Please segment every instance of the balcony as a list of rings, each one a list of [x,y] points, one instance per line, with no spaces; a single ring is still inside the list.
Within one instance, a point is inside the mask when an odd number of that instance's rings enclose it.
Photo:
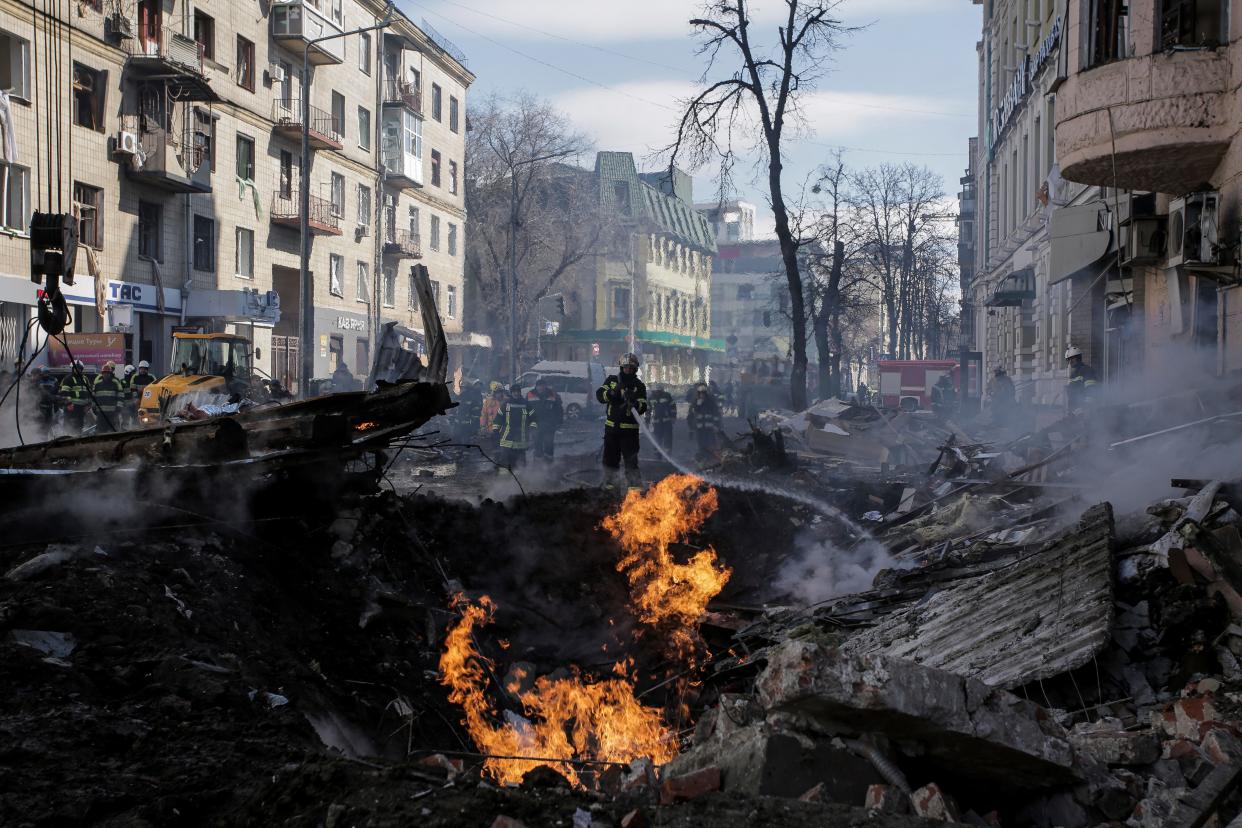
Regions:
[[[407,230],[390,231],[385,233],[382,252],[385,257],[402,258],[421,258],[420,236]]]
[[[385,107],[393,106],[404,107],[421,117],[422,113],[422,106],[421,89],[408,81],[394,78],[387,78],[384,84],[384,94],[383,103]]]
[[[136,152],[117,151],[116,157],[121,160],[128,175],[132,180],[173,193],[203,194],[212,192],[211,168],[207,160],[206,146],[195,144],[192,134],[169,131],[153,124],[153,119],[134,116],[123,116],[121,120],[122,132],[137,134]],[[118,141],[118,150],[123,146]]]
[[[381,159],[384,170],[386,185],[404,190],[421,188],[423,184],[421,134],[422,118],[405,106],[386,108],[383,115],[381,150]]]
[[[148,81],[164,81],[177,86],[179,90],[178,99],[192,101],[215,101],[220,99],[211,88],[204,74],[202,48],[194,39],[168,27],[140,27],[138,36],[120,41],[127,55],[125,65],[127,71]]]
[[[293,0],[289,2],[275,2],[270,7],[271,34],[279,44],[300,56],[305,48],[308,61],[311,65],[339,64],[344,61],[345,38],[341,37],[307,46],[314,40],[328,36],[342,34],[341,0]]]
[[[309,145],[312,149],[321,149],[342,150],[343,140],[333,116],[327,111],[311,106],[309,110],[310,117],[308,133]],[[300,143],[303,123],[301,115],[301,100],[278,99],[273,102],[273,114],[274,130],[279,136]]]
[[[1113,141],[1115,137],[1116,186],[1121,189],[1180,194],[1195,190],[1212,179],[1231,143],[1231,61],[1227,50],[1204,49],[1163,52],[1156,49],[1154,26],[1136,26],[1134,55],[1071,73],[1057,94],[1056,149],[1064,179],[1095,186],[1113,186]],[[1131,15],[1152,11],[1156,0],[1132,0]],[[1069,65],[1077,66],[1077,55],[1070,53]]]
[[[312,235],[329,235],[338,236],[342,235],[339,216],[335,215],[330,201],[311,194],[309,200],[308,226]],[[270,216],[273,224],[290,228],[296,231],[300,230],[300,219],[301,215],[299,194],[295,190],[285,195],[278,191],[273,196]]]

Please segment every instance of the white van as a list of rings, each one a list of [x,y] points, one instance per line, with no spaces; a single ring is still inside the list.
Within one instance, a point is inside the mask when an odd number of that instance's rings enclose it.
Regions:
[[[564,405],[566,418],[575,419],[585,414],[590,417],[601,408],[595,398],[595,391],[603,382],[607,375],[602,364],[595,362],[540,361],[518,378],[524,394],[528,393],[539,379],[544,379],[552,390],[559,394]]]

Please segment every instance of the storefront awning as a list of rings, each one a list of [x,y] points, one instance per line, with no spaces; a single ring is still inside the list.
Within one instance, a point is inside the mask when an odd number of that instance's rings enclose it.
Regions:
[[[1035,276],[1033,267],[1026,267],[1013,272],[1000,281],[995,292],[987,301],[987,307],[1018,307],[1026,300],[1033,300],[1036,296]]]
[[[671,332],[638,330],[636,334],[637,340],[641,343],[659,346],[684,348],[694,350],[725,352],[725,343],[723,339],[690,336]],[[623,329],[613,330],[571,330],[563,331],[554,339],[563,341],[582,342],[608,342],[623,341],[628,338],[628,331]]]
[[[1075,275],[1094,264],[1114,249],[1111,215],[1103,202],[1098,201],[1083,205],[1057,208],[1053,211],[1050,224],[1051,256],[1049,284],[1056,284]]]

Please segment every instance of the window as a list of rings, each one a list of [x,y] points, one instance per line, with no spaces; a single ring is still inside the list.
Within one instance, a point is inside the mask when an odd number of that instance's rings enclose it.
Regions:
[[[344,216],[344,195],[345,183],[343,174],[333,172],[331,176],[330,198],[331,206],[331,214],[338,219]]]
[[[435,121],[442,121],[442,92],[441,87],[437,84],[432,84],[431,90],[432,98],[432,115]]]
[[[414,311],[418,311],[417,281],[414,268],[411,267],[408,277],[408,285],[407,306],[408,310]]]
[[[103,205],[102,201],[103,191],[98,188],[74,181],[73,200],[78,211],[79,221],[79,242],[99,250],[103,248]]]
[[[447,239],[448,253],[451,256],[457,256],[457,225],[453,223],[448,223]]]
[[[0,164],[0,209],[4,210],[0,223],[6,229],[24,233],[28,231],[28,219],[30,214],[29,197],[29,169],[21,166]]]
[[[420,216],[419,208],[411,205],[408,209],[408,228],[411,235],[416,238],[419,236]]]
[[[396,274],[394,268],[385,268],[383,275],[383,304],[387,307],[395,307],[396,285]]]
[[[434,251],[440,250],[440,218],[433,214],[430,219],[430,248]]]
[[[104,131],[104,105],[106,94],[106,72],[95,70],[74,61],[73,66],[73,95],[74,99],[73,112],[74,123],[100,132]]]
[[[140,200],[138,208],[138,253],[140,257],[162,262],[162,209],[160,205]]]
[[[8,32],[0,31],[0,88],[19,98],[28,99],[30,95],[30,50],[28,41]]]
[[[450,319],[455,319],[457,314],[457,294],[456,287],[449,284],[446,288],[447,301],[446,316]]]
[[[432,279],[431,284],[434,304],[438,310],[441,306],[440,299],[440,282]]]
[[[1222,45],[1222,33],[1228,30],[1228,4],[1220,0],[1163,0],[1160,15],[1160,37],[1158,48],[1162,50],[1171,50],[1175,48],[1212,48]]]
[[[342,275],[343,265],[343,256],[336,254],[330,254],[329,259],[329,292],[338,297],[343,297]]]
[[[253,182],[255,177],[255,147],[253,139],[239,134],[236,139],[236,176],[244,181]]]
[[[1126,0],[1088,0],[1082,4],[1089,16],[1086,22],[1089,48],[1084,54],[1085,60],[1084,68],[1100,65],[1124,58],[1127,54],[1128,26],[1128,10]],[[1085,8],[1089,3],[1090,9]]]
[[[358,110],[358,128],[359,132],[358,143],[361,149],[370,152],[372,143],[371,114],[369,110],[359,105]]]
[[[431,183],[435,186],[441,186],[441,156],[440,152],[436,150],[431,150]]]
[[[214,41],[215,37],[214,18],[195,8],[194,17],[194,39],[198,43],[202,57],[209,60],[214,60]]]
[[[459,133],[459,103],[456,97],[450,95],[449,108],[449,123],[451,131],[455,133]]]
[[[367,185],[359,184],[357,190],[357,222],[360,227],[365,228],[369,228],[371,221],[371,190]]]
[[[631,209],[629,183],[625,181],[613,181],[613,194],[620,212],[626,215],[631,214]]]
[[[283,148],[280,152],[279,187],[279,193],[281,198],[292,198],[293,168],[292,162],[293,160],[292,152]]]
[[[240,278],[254,279],[254,230],[247,228],[237,227],[236,235],[235,275]]]
[[[215,170],[215,148],[214,133],[215,121],[210,112],[196,107],[194,111],[194,145],[198,163],[205,166],[208,173]]]
[[[737,300],[742,301],[753,299],[753,285],[745,284],[737,286]]]
[[[334,91],[332,94],[331,113],[333,124],[333,130],[340,135],[343,141],[345,134],[345,97],[339,92]]]
[[[236,61],[236,80],[238,85],[253,93],[255,86],[255,44],[239,34],[237,38]]]
[[[193,266],[196,271],[215,272],[215,223],[213,219],[199,215],[195,215],[193,229]]]
[[[621,321],[628,320],[630,311],[630,291],[628,287],[613,287],[612,292],[612,300],[611,317],[612,321]]]
[[[360,374],[365,375],[369,373],[370,368],[369,343],[367,339],[359,337],[356,341],[356,352],[355,371]]]
[[[359,68],[365,75],[371,75],[371,37],[370,33],[364,32],[360,34],[359,49]]]
[[[449,188],[451,194],[458,194],[458,165],[456,161],[449,161]]]
[[[369,303],[369,290],[368,286],[369,278],[369,267],[367,263],[363,261],[357,261],[357,268],[356,293],[356,301],[365,303]]]

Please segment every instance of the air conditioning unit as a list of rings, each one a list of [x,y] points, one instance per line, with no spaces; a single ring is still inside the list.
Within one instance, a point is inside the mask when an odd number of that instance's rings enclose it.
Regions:
[[[1172,201],[1168,221],[1168,267],[1182,267],[1193,270],[1232,270],[1232,255],[1222,247],[1219,232],[1220,193],[1215,191],[1188,194]]]
[[[1120,213],[1118,219],[1119,225],[1124,227],[1134,220],[1153,219],[1159,216],[1156,205],[1157,197],[1155,193],[1145,192],[1128,192],[1123,198],[1119,199],[1119,209]]]
[[[121,131],[117,136],[114,147],[114,152],[118,154],[132,155],[137,155],[139,151],[139,142],[137,133],[129,131]]]
[[[279,83],[283,83],[286,79],[286,74],[283,66],[273,62],[267,69],[267,81],[269,85]]]
[[[1121,265],[1126,267],[1156,264],[1164,252],[1166,237],[1166,225],[1161,219],[1153,217],[1135,218],[1131,218],[1121,229],[1122,239]]]
[[[117,12],[107,17],[106,24],[109,33],[118,38],[123,39],[130,39],[134,37],[133,26],[131,18],[121,12]]]

